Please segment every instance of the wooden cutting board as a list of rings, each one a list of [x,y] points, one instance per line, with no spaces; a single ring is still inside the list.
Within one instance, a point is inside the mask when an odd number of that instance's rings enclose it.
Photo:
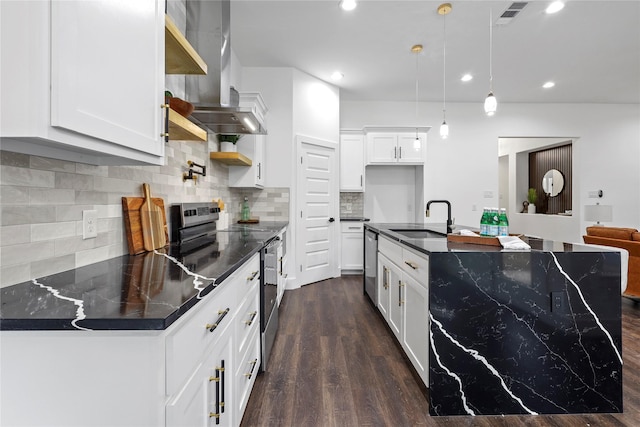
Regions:
[[[145,183],[142,186],[145,199],[140,209],[140,214],[144,247],[148,252],[165,246],[167,242],[163,227],[164,211],[154,204],[151,199],[149,184]]]
[[[130,254],[133,255],[145,252],[140,210],[145,200],[143,197],[122,197],[123,214],[128,245]],[[168,242],[168,231],[166,223],[166,217],[163,198],[151,198],[152,203],[158,207],[162,214],[162,220],[165,242]]]

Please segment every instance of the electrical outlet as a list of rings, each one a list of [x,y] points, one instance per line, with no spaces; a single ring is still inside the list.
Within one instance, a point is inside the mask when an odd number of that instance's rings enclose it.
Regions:
[[[96,210],[83,210],[82,214],[83,222],[83,239],[97,238],[97,226],[98,218]]]
[[[345,204],[346,210],[347,212],[351,212],[352,210],[352,203],[347,203]]]
[[[491,198],[495,197],[493,195],[493,191],[484,191],[483,196],[484,194],[484,198]]]

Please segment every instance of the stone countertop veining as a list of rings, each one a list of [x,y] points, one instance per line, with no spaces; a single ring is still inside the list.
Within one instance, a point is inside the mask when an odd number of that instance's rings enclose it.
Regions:
[[[532,250],[505,250],[500,247],[447,242],[446,237],[414,239],[390,230],[412,230],[429,228],[444,232],[445,224],[373,224],[364,226],[378,231],[382,235],[429,255],[428,275],[424,276],[428,292],[428,307],[424,327],[428,331],[429,411],[432,416],[532,414],[562,414],[603,412],[622,413],[621,261],[619,252],[602,248],[523,237]],[[407,300],[418,294],[408,285],[398,283],[398,292]]]
[[[164,330],[212,291],[226,278],[247,261],[282,230],[289,223],[283,222],[264,222],[250,225],[232,225],[228,230],[219,230],[215,242],[190,251],[184,255],[175,247],[168,246],[162,249],[133,256],[126,255],[18,284],[0,289],[0,330]]]
[[[366,223],[365,228],[372,229],[385,236],[426,254],[444,252],[493,252],[522,251],[520,250],[504,249],[498,246],[480,245],[452,242],[448,242],[446,238],[446,223],[431,223],[427,224],[417,223]],[[564,252],[603,252],[604,248],[596,248],[586,245],[553,241],[531,237],[521,236],[522,240],[531,246],[531,251]],[[429,230],[441,234],[441,237],[423,238],[410,238],[391,230]],[[478,228],[454,225],[453,230],[467,229],[475,232],[479,232]]]

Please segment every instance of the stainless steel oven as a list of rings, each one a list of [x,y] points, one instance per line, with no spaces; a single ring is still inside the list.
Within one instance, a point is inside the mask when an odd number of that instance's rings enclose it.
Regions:
[[[278,288],[278,253],[283,243],[278,236],[267,243],[261,252],[261,290],[260,294],[261,310],[262,355],[261,371],[266,371],[268,361],[278,328],[278,306],[277,302]]]

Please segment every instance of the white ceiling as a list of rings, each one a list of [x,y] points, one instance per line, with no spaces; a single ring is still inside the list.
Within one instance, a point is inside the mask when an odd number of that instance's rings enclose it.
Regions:
[[[342,100],[360,100],[416,101],[416,59],[419,78],[419,100],[424,101],[443,101],[443,57],[444,21],[437,11],[440,1],[360,0],[355,11],[345,12],[338,7],[338,0],[320,0],[259,1],[231,0],[231,44],[242,65],[252,67],[293,67],[330,83],[333,70],[341,70],[345,76],[338,84]],[[551,1],[533,0],[509,24],[493,26],[493,60],[494,92],[499,102],[556,103],[640,103],[640,0],[606,1],[584,0],[567,0],[565,8],[552,16],[543,11]],[[446,18],[446,101],[459,102],[482,102],[489,90],[489,13],[495,20],[513,1],[452,1],[453,10]],[[418,55],[411,53],[410,46],[421,43],[425,50]],[[475,79],[467,83],[460,82],[460,76],[471,72]],[[557,85],[547,91],[540,86],[549,79]]]

